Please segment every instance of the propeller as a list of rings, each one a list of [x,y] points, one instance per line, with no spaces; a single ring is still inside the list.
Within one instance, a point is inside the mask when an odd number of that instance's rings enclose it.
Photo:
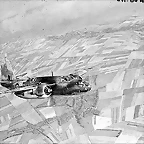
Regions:
[[[53,96],[49,97],[47,102],[47,106],[50,107],[55,105],[55,101],[53,97],[51,97]]]

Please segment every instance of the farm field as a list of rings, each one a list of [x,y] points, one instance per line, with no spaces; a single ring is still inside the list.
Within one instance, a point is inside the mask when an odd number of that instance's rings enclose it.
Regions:
[[[126,20],[114,25],[106,25],[102,28],[100,24],[94,27],[89,30],[85,31],[81,29],[70,32],[62,35],[54,36],[40,37],[22,40],[13,41],[1,44],[0,54],[1,62],[2,62],[3,53],[7,53],[9,59],[11,63],[16,75],[23,73],[30,70],[33,76],[50,75],[52,70],[55,75],[66,75],[70,73],[75,73],[79,74],[90,83],[92,90],[88,92],[75,97],[54,97],[56,103],[56,107],[47,107],[47,99],[41,100],[26,100],[19,98],[12,94],[0,94],[0,142],[9,143],[25,143],[29,144],[40,143],[58,143],[62,144],[67,143],[119,143],[144,143],[144,76],[144,18],[132,16]],[[4,87],[0,87],[0,91],[4,91]]]

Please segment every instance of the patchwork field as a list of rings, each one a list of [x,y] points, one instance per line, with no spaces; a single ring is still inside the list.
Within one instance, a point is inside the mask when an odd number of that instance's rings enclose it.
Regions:
[[[104,26],[104,29],[99,26],[93,27],[93,29],[85,31],[83,30],[73,31],[64,35],[58,36],[37,37],[37,38],[13,41],[14,42],[8,42],[1,45],[0,56],[2,62],[3,53],[7,53],[9,61],[10,60],[16,75],[26,72],[31,72],[31,74],[35,76],[42,75],[51,75],[51,71],[53,71],[55,75],[66,75],[70,73],[78,73],[91,84],[92,90],[84,94],[74,97],[54,97],[56,103],[56,107],[47,107],[47,99],[41,100],[25,100],[17,97],[11,94],[0,94],[0,141],[7,143],[25,143],[29,144],[48,143],[113,143],[144,143],[144,76],[144,19],[132,16],[128,19],[118,24]],[[4,91],[4,87],[0,87],[0,91]]]

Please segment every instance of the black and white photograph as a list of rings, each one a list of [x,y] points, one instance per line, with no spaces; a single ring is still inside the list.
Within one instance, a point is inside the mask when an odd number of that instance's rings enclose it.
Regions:
[[[7,144],[11,143],[16,144],[95,144],[104,143],[115,144],[122,143],[135,144],[144,143],[144,0],[1,0],[0,3],[0,144]]]

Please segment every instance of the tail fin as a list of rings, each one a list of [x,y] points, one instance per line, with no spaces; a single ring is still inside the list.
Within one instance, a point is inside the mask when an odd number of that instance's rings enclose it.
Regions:
[[[1,65],[1,80],[11,80],[15,79],[15,76],[11,65],[9,60],[7,58],[7,54],[5,54],[4,62],[5,63]]]

